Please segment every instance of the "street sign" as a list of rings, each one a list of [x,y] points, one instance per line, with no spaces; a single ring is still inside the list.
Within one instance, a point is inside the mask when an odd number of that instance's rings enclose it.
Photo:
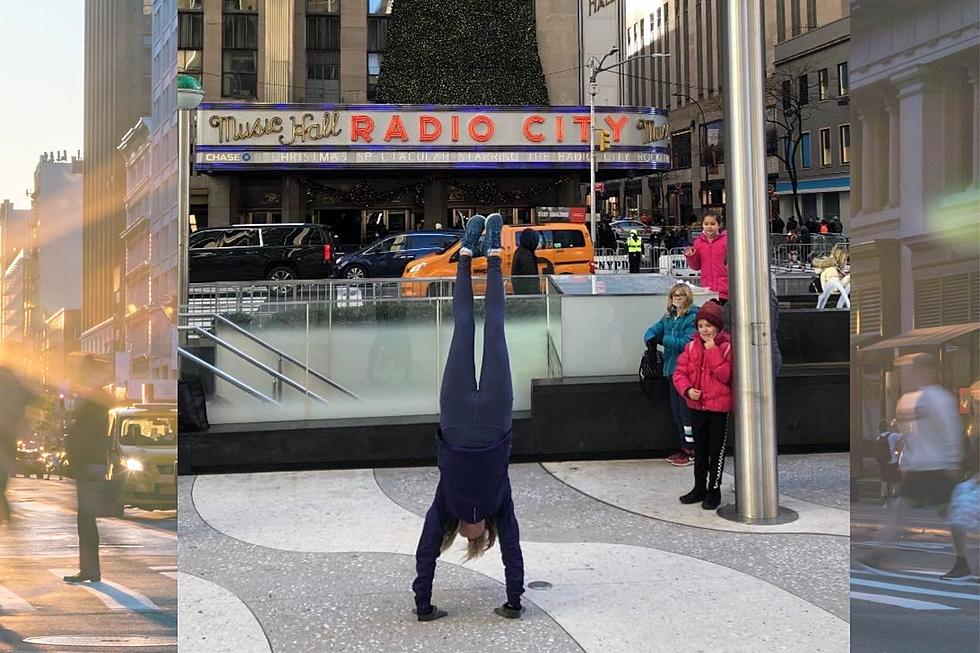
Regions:
[[[595,192],[598,193],[605,193],[604,182],[596,182],[595,185]]]

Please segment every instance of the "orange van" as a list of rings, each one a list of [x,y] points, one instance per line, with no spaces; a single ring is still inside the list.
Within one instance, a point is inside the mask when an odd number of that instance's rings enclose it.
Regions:
[[[502,267],[504,277],[510,276],[512,262],[521,232],[528,227],[539,233],[539,241],[536,256],[540,274],[594,274],[594,249],[587,226],[581,223],[567,223],[562,222],[530,225],[505,225],[501,233]],[[441,253],[435,253],[417,259],[404,270],[403,279],[445,278],[455,278],[459,251],[462,245],[461,240]],[[402,294],[407,297],[445,296],[450,294],[447,289],[439,287],[439,283],[403,283]],[[479,256],[473,261],[474,289],[475,294],[482,294],[485,289],[484,280],[475,277],[486,275],[487,257]],[[507,281],[507,291],[512,292],[511,283]]]

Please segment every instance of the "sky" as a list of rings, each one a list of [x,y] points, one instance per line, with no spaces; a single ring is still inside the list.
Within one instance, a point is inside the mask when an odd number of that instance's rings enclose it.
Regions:
[[[83,131],[84,21],[84,0],[36,0],[0,3],[0,84],[3,100],[0,104],[0,199],[9,199],[20,209],[30,208],[30,199],[24,192],[33,188],[33,173],[40,154],[45,151],[68,150],[70,157],[82,149]]]

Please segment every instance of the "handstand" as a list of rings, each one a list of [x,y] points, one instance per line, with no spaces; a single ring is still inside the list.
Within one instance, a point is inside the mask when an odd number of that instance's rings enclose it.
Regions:
[[[440,426],[437,438],[437,454],[440,479],[432,505],[427,512],[416,554],[417,577],[413,584],[418,621],[432,621],[448,614],[431,604],[432,585],[437,557],[450,547],[458,534],[468,539],[466,561],[481,555],[499,539],[506,580],[507,602],[494,610],[499,616],[518,619],[522,610],[523,562],[508,473],[512,434],[512,383],[504,329],[504,292],[500,253],[501,216],[495,212],[486,219],[478,215],[468,221],[458,263],[453,299],[454,333],[443,377],[440,398]],[[485,225],[487,233],[486,239],[488,260],[483,364],[478,388],[475,379],[474,342],[475,328],[471,264]]]

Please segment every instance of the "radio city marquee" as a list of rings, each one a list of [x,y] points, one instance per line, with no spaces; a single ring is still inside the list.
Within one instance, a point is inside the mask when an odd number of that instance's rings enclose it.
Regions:
[[[196,168],[202,170],[273,168],[528,168],[540,167],[588,168],[590,119],[588,107],[511,108],[460,106],[425,107],[392,105],[290,105],[256,106],[202,104],[197,117]],[[607,132],[610,149],[595,153],[599,168],[669,169],[669,127],[664,110],[627,107],[597,107],[595,128]]]

